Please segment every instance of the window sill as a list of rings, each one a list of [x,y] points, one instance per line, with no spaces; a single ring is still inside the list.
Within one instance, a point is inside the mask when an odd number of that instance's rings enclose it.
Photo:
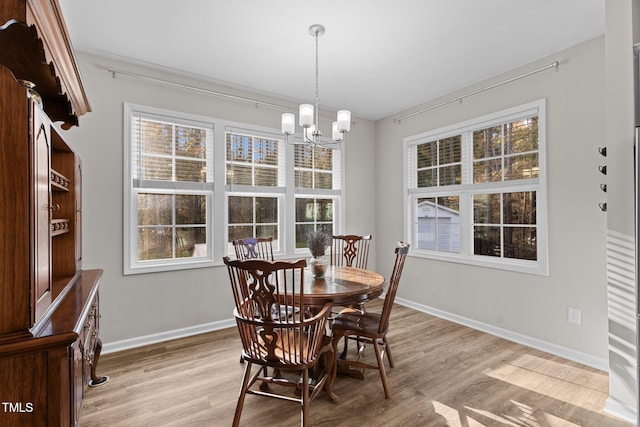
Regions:
[[[152,262],[136,265],[138,266],[125,266],[123,275],[130,275],[150,273],[165,272],[184,270],[210,267],[223,265],[222,262],[217,262],[210,259],[202,260],[169,264],[162,262]]]
[[[485,256],[468,256],[457,254],[447,254],[428,252],[421,250],[414,250],[409,253],[410,257],[463,264],[472,266],[490,268],[495,269],[535,275],[548,276],[548,266],[544,263],[540,261],[508,260],[501,258]]]

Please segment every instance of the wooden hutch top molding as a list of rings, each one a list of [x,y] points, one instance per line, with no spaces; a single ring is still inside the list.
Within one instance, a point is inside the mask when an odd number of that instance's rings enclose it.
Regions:
[[[64,130],[78,124],[78,117],[91,110],[81,79],[62,14],[57,0],[5,0],[0,7],[0,64],[10,69],[16,78],[29,81],[35,84],[34,88],[43,98],[44,110],[53,121],[62,121]]]

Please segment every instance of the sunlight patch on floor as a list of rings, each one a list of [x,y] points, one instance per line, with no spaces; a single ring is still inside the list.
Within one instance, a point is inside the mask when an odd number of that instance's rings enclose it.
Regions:
[[[556,362],[531,355],[523,355],[503,365],[496,369],[488,370],[485,375],[528,390],[571,404],[578,402],[583,402],[580,407],[588,410],[601,411],[601,404],[608,394],[608,378],[606,373],[602,372],[601,374],[578,367]]]
[[[475,415],[483,417],[493,421],[493,422],[489,424],[494,424],[497,422],[507,426],[513,426],[518,427],[524,425],[521,423],[515,423],[506,418],[499,415],[494,414],[488,411],[484,410],[465,406],[465,409]],[[534,427],[539,425],[535,424],[523,424],[525,425]],[[467,420],[474,420],[468,416],[467,416]],[[478,422],[478,425],[486,425]],[[467,425],[471,425],[470,423]]]
[[[432,402],[435,414],[436,413],[446,421],[446,425],[452,427],[482,427],[496,425],[515,427],[579,427],[579,425],[566,420],[543,411],[534,409],[531,406],[512,400],[513,410],[509,410],[510,414],[497,414],[481,409],[468,406],[464,406],[460,411],[437,401]]]
[[[532,407],[523,403],[511,400],[511,403],[518,408],[521,414],[520,416],[505,415],[505,418],[514,421],[518,425],[524,425],[533,427],[544,426],[578,427],[581,427],[577,424],[573,423],[549,413]]]
[[[442,417],[446,420],[446,425],[452,427],[483,427],[486,425],[465,413],[461,413],[456,409],[441,403],[437,401],[433,401],[434,412]],[[488,418],[493,422],[490,424],[495,424],[495,420],[507,426],[519,427],[522,424],[514,424],[508,420],[487,411],[477,410],[465,407],[466,410],[470,410],[477,413],[477,415]]]

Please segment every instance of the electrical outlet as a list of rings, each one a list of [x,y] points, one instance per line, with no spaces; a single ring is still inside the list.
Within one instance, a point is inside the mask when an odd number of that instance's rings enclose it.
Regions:
[[[569,323],[577,324],[581,324],[581,310],[577,308],[569,307],[568,308],[568,315],[567,319]]]

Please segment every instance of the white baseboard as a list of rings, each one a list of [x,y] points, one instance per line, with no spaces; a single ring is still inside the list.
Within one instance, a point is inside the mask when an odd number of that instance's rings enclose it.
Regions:
[[[607,372],[609,371],[608,360],[596,357],[561,346],[477,321],[397,297],[395,303],[450,321],[515,342],[552,354]],[[235,326],[235,321],[230,319],[215,322],[122,340],[104,344],[101,354],[107,354],[180,338],[227,328]],[[604,408],[604,412],[636,425],[637,409],[609,397]]]
[[[394,301],[401,305],[484,332],[543,351],[607,372],[609,369],[607,360],[538,339],[480,322],[401,298],[397,297]],[[220,321],[214,322],[127,339],[104,344],[101,354],[107,354],[156,343],[236,326],[233,318]]]
[[[577,351],[555,344],[511,331],[444,311],[397,297],[394,301],[401,305],[447,320],[521,344],[552,354],[607,372],[609,371],[608,360]]]
[[[638,409],[630,405],[625,404],[613,398],[609,397],[606,402],[604,412],[619,418],[632,424],[637,426],[637,413]]]
[[[107,354],[148,345],[171,340],[213,331],[236,326],[234,318],[225,320],[168,331],[128,339],[117,341],[110,343],[104,344],[102,350],[102,354]]]

